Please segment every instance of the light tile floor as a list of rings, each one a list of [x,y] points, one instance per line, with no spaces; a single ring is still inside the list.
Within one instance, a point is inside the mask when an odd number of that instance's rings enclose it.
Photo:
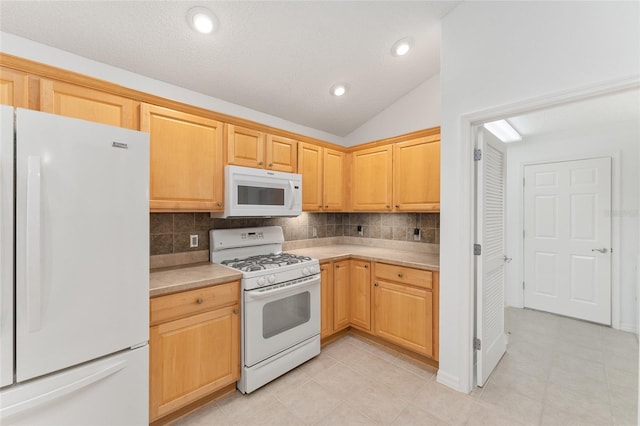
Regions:
[[[508,308],[505,312],[506,326],[510,341],[508,351],[484,388],[477,388],[469,395],[459,393],[435,382],[435,370],[397,352],[351,335],[346,336],[324,348],[321,355],[249,395],[233,394],[206,406],[175,423],[181,425],[399,425],[636,425],[638,344],[634,335],[587,323],[529,310]]]

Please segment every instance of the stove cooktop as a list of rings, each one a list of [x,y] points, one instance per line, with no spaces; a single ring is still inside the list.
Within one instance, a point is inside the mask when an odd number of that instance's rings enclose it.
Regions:
[[[285,266],[293,265],[312,261],[313,259],[309,257],[290,254],[288,253],[274,253],[270,254],[250,256],[245,258],[240,259],[238,258],[225,260],[219,263],[225,266],[245,272],[250,272],[273,269]]]

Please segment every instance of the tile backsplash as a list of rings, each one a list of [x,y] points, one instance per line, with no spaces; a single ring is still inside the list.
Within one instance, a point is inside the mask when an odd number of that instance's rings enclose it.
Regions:
[[[420,242],[424,243],[439,244],[439,213],[303,213],[300,217],[289,218],[211,219],[209,213],[150,213],[150,255],[156,255],[178,253],[209,249],[209,230],[274,225],[282,226],[286,241],[339,236],[359,237],[357,227],[362,225],[362,237],[403,241],[414,241],[414,228],[420,228]],[[198,234],[199,244],[197,248],[190,248],[190,235]]]

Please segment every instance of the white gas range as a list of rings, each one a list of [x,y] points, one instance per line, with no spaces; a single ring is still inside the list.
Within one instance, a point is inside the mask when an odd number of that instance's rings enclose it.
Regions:
[[[241,377],[237,387],[242,393],[249,393],[262,386],[320,353],[320,269],[318,260],[282,252],[283,234],[281,226],[269,227],[210,230],[211,262],[219,264],[242,271],[242,312]]]

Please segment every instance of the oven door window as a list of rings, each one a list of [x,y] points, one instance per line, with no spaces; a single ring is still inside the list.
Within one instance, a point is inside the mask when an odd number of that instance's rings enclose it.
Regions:
[[[267,339],[294,328],[309,321],[311,313],[311,297],[310,292],[306,291],[301,293],[296,294],[267,303],[263,307],[263,338]]]
[[[237,197],[239,205],[275,206],[285,206],[285,190],[281,188],[265,187],[242,185],[237,185]]]

